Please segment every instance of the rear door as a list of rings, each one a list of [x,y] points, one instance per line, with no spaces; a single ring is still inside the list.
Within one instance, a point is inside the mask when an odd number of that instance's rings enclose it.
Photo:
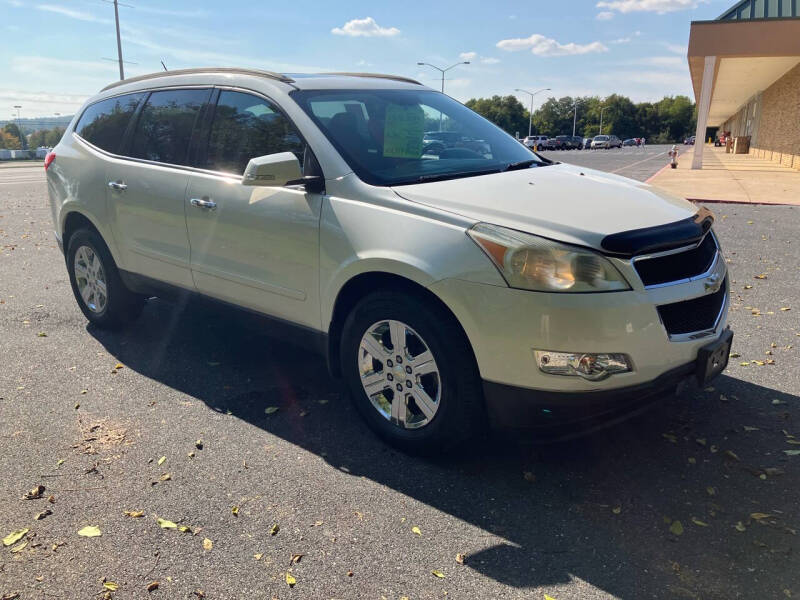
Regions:
[[[123,254],[125,267],[130,271],[189,289],[194,289],[190,268],[190,249],[185,220],[184,201],[189,178],[188,163],[190,141],[201,110],[211,94],[211,88],[179,88],[153,91],[139,110],[134,129],[124,145],[124,158],[110,160],[107,171],[109,202],[113,231],[119,247]]]
[[[197,156],[195,166],[204,171],[192,173],[186,198],[186,222],[192,250],[191,267],[197,289],[202,293],[310,327],[319,328],[319,222],[323,195],[298,189],[243,186],[239,182],[250,158],[281,152],[294,152],[304,164],[304,174],[308,175],[316,161],[292,123],[274,103],[259,95],[241,90],[221,89],[215,93],[211,108],[204,119],[203,139],[208,139],[206,150]]]

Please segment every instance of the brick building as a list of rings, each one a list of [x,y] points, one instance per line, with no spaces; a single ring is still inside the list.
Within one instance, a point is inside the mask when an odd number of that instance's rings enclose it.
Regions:
[[[729,9],[715,21],[696,21],[691,24],[688,57],[698,114],[696,135],[698,142],[704,138],[706,127],[718,127],[734,136],[750,136],[750,153],[800,170],[800,0],[742,0]],[[702,168],[702,144],[697,143],[692,168]]]

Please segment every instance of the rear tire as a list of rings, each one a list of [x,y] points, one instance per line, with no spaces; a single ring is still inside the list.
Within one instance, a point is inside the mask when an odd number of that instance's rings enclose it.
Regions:
[[[345,320],[340,351],[342,373],[354,404],[371,428],[388,443],[408,453],[429,454],[445,452],[473,437],[484,428],[486,423],[481,380],[468,340],[452,315],[423,297],[403,292],[379,291],[371,294],[358,303]],[[398,339],[403,347],[399,353],[395,347]]]
[[[111,254],[102,238],[96,231],[88,229],[79,229],[69,239],[65,257],[72,290],[82,312],[91,323],[103,329],[117,329],[136,319],[144,306],[145,298],[130,291],[124,284]]]

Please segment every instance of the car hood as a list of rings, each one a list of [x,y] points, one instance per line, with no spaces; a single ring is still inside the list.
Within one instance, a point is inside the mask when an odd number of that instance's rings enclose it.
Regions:
[[[570,243],[601,249],[601,239],[612,234],[669,224],[692,217],[699,211],[690,202],[638,181],[607,173],[564,164],[556,164],[510,172],[394,187],[395,193],[408,200],[461,215],[479,222],[491,223]]]

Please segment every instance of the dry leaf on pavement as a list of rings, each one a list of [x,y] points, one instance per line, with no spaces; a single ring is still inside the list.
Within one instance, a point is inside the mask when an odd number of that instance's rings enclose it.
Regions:
[[[78,535],[84,537],[98,537],[102,535],[101,530],[96,526],[86,526],[78,531]]]

